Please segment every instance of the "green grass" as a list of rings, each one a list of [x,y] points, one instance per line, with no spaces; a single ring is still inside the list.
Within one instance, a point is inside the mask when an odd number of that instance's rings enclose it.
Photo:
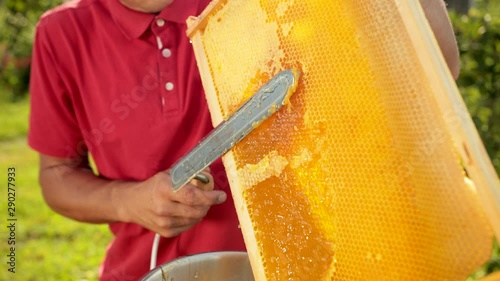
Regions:
[[[0,141],[4,141],[11,140],[17,138],[23,137],[26,135],[28,128],[28,119],[29,103],[28,99],[23,99],[17,102],[12,102],[6,101],[7,97],[0,94]]]
[[[27,128],[28,100],[23,100],[16,103],[8,103],[0,101],[0,184],[2,186],[0,194],[2,203],[0,209],[0,250],[1,261],[0,272],[0,280],[97,280],[98,268],[111,237],[106,225],[92,225],[80,223],[67,219],[53,212],[44,202],[38,184],[38,154],[27,146],[25,137]],[[8,252],[7,238],[9,234],[6,228],[8,214],[6,205],[7,197],[7,167],[15,167],[16,171],[16,273],[12,274],[7,271],[7,256]]]

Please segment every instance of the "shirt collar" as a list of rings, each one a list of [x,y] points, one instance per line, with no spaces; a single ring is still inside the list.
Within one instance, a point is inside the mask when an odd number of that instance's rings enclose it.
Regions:
[[[161,18],[167,21],[183,24],[189,16],[196,16],[201,12],[200,8],[205,8],[200,5],[200,0],[174,0],[172,4],[171,4],[161,11],[158,15],[139,12],[128,8],[119,2],[119,0],[103,0],[105,6],[110,13],[115,23],[118,27],[129,39],[138,38],[144,33],[156,17]]]

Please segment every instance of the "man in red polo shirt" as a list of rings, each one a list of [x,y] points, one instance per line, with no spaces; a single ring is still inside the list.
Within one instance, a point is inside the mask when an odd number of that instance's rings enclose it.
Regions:
[[[49,206],[62,215],[79,221],[91,223],[109,223],[114,237],[101,268],[100,280],[136,280],[148,271],[151,247],[155,231],[163,236],[159,246],[158,262],[162,263],[181,256],[203,252],[226,250],[245,250],[227,181],[220,161],[211,166],[212,181],[201,189],[190,183],[175,195],[171,190],[169,175],[165,171],[212,129],[197,67],[189,40],[185,35],[187,16],[200,14],[209,0],[162,0],[152,1],[130,0],[80,0],[66,3],[44,15],[37,28],[33,57],[31,84],[31,108],[29,144],[40,153],[40,181],[44,197]],[[455,42],[442,1],[426,1],[422,0],[446,58],[454,75],[458,75],[458,62]],[[92,156],[100,173],[98,177],[89,172],[88,154]]]
[[[45,200],[57,212],[72,219],[93,223],[109,223],[115,237],[108,249],[106,258],[101,269],[101,280],[135,280],[146,273],[149,268],[151,247],[155,231],[163,236],[159,246],[158,262],[162,263],[183,255],[222,250],[245,250],[241,233],[224,171],[220,161],[211,166],[211,173],[214,178],[206,189],[216,188],[212,191],[205,191],[190,184],[174,194],[171,190],[169,176],[165,171],[212,129],[209,115],[197,67],[189,40],[185,34],[187,16],[200,14],[209,1],[188,0],[138,1],[98,0],[83,0],[67,3],[45,14],[40,21],[37,29],[33,57],[31,84],[31,124],[28,143],[41,154],[40,182]],[[88,152],[92,155],[99,172],[99,178],[88,172]]]

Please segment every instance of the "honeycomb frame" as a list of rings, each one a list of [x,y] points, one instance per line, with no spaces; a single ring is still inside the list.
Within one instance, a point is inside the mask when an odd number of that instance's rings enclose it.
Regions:
[[[498,238],[500,233],[500,210],[499,182],[495,172],[488,158],[480,139],[441,54],[418,1],[388,1],[385,5],[392,6],[397,12],[398,23],[402,24],[404,30],[411,43],[410,49],[414,50],[420,74],[427,83],[426,87],[434,96],[434,110],[440,112],[444,117],[441,126],[446,128],[445,133],[441,130],[439,134],[446,134],[449,141],[454,143],[455,150],[451,152],[459,154],[470,177],[476,186],[481,204]],[[244,93],[231,102],[230,106],[222,105],[217,87],[218,82],[209,61],[214,55],[208,54],[204,35],[210,27],[211,22],[220,21],[216,16],[228,2],[237,3],[237,0],[221,0],[212,2],[200,16],[188,20],[188,35],[192,41],[214,125],[219,124],[228,116],[238,103],[244,100],[260,84],[272,75],[268,73],[258,76],[249,76],[248,80],[255,85],[244,88]],[[254,210],[249,210],[248,201],[244,192],[249,189],[241,179],[241,171],[246,169],[236,160],[235,154],[231,151],[222,158],[229,178],[235,204],[256,280],[273,280],[278,276],[280,280],[298,280],[283,273],[271,277],[265,268],[265,261],[253,223],[251,214]],[[284,165],[295,166],[303,165],[300,159],[309,159],[311,152],[304,150],[299,152],[296,159],[278,161],[274,170],[275,176],[280,176]],[[336,266],[337,260],[333,255],[321,280],[347,280],[337,274],[343,270],[342,265]],[[365,254],[365,262],[374,264],[386,258],[387,254],[363,250]],[[270,157],[274,159],[280,155],[274,150],[258,159],[253,159],[253,165],[264,165],[260,161]],[[292,107],[287,110],[294,111],[301,107],[292,97]],[[388,280],[411,280],[409,279],[393,279],[401,276],[390,274],[384,277]],[[295,1],[273,1],[279,3],[292,3]],[[299,64],[291,65],[300,69],[305,66]],[[264,123],[264,128],[256,129],[261,131],[270,127]],[[351,275],[349,280],[355,280],[358,276]],[[417,265],[414,269],[427,270]],[[281,14],[287,11],[282,5]],[[294,27],[285,26],[288,31]],[[364,33],[359,36],[369,36]],[[219,46],[223,51],[225,46]],[[304,28],[306,35],[308,28]],[[284,55],[278,53],[273,56]],[[303,128],[295,128],[299,131]]]

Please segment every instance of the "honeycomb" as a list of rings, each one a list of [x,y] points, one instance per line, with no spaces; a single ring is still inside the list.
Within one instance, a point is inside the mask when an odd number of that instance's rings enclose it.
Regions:
[[[471,184],[465,181],[459,155],[446,128],[446,120],[440,112],[409,33],[402,22],[404,15],[398,7],[400,1],[328,0],[301,1],[291,0],[229,0],[213,2],[203,15],[203,24],[191,35],[214,123],[218,123],[227,117],[275,74],[284,69],[297,69],[301,74],[298,87],[287,105],[264,122],[223,158],[228,174],[242,229],[256,280],[462,280],[475,269],[487,260],[491,251],[492,231]]]

